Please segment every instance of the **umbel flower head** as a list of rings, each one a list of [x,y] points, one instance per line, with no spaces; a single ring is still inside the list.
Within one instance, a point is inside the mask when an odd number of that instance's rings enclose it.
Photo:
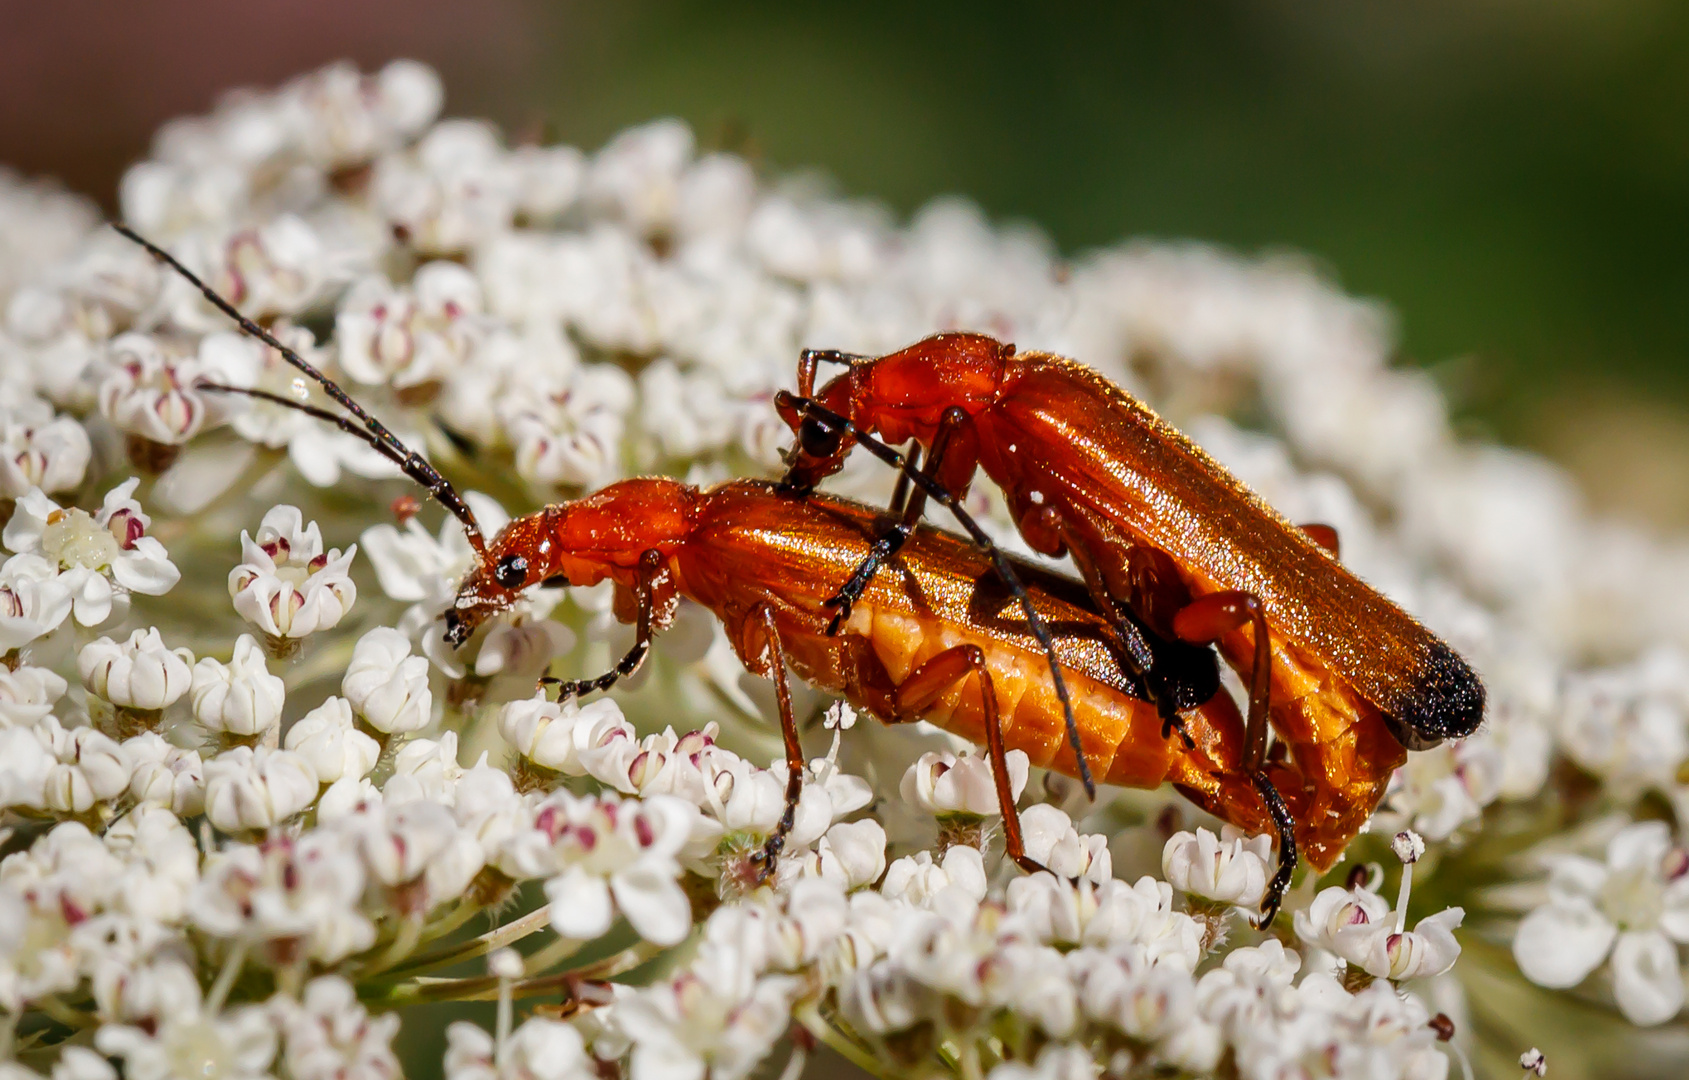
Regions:
[[[440,80],[422,65],[398,61],[375,73],[339,64],[167,125],[118,191],[124,217],[324,371],[462,489],[484,530],[627,475],[775,476],[787,433],[770,404],[806,346],[881,354],[942,329],[972,329],[1077,358],[1158,407],[1291,520],[1336,523],[1346,565],[1425,621],[1483,674],[1491,713],[1473,737],[1412,756],[1343,864],[1296,881],[1271,932],[1249,922],[1274,869],[1270,838],[1221,829],[1169,792],[1079,791],[1011,753],[1006,778],[1034,875],[1002,859],[1004,821],[989,757],[921,724],[886,730],[793,685],[809,754],[781,851],[768,858],[792,778],[771,727],[772,698],[708,611],[678,602],[643,667],[611,695],[535,696],[535,679],[596,677],[629,651],[629,600],[610,586],[535,589],[453,650],[440,623],[475,555],[462,529],[365,442],[242,389],[322,405],[300,373],[107,228],[91,203],[0,169],[0,1004],[7,1076],[245,1079],[393,1076],[426,1003],[494,1002],[492,1024],[450,1023],[441,1068],[453,1080],[728,1080],[800,1069],[817,1040],[882,1076],[1444,1078],[1472,1055],[1534,1071],[1552,1056],[1668,1061],[1685,994],[1689,702],[1689,547],[1593,519],[1563,474],[1529,454],[1458,439],[1434,382],[1393,366],[1389,316],[1288,258],[1246,259],[1202,246],[1128,243],[1069,260],[1029,228],[998,229],[967,201],[940,200],[901,223],[883,209],[768,178],[669,119],[623,132],[599,149],[512,145],[491,124],[440,118]],[[893,478],[864,459],[837,478],[840,491],[883,501]],[[1015,525],[982,481],[967,504],[995,536]]]

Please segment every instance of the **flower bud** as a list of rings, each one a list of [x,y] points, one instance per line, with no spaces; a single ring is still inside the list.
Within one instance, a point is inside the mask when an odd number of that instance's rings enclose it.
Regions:
[[[46,727],[20,727],[0,730],[0,761],[5,761],[5,768],[0,770],[0,808],[19,806],[41,809],[46,805],[45,785],[56,759],[51,751],[51,730]]]
[[[209,393],[199,388],[205,377],[222,374],[207,368],[198,358],[170,356],[154,337],[130,332],[112,341],[110,371],[98,390],[99,410],[116,428],[154,444],[175,447],[191,439],[202,430],[217,425],[242,406],[227,395]]]
[[[134,763],[134,771],[129,786],[129,793],[139,804],[165,807],[181,819],[203,812],[204,796],[204,766],[199,753],[173,746],[157,733],[148,731],[126,740],[122,745]]]
[[[67,682],[50,669],[25,665],[11,671],[0,667],[0,728],[23,727],[32,726],[51,712],[53,706],[66,691]]]
[[[263,651],[253,637],[243,634],[236,640],[232,660],[226,664],[211,658],[201,659],[193,668],[191,695],[194,717],[208,730],[243,738],[260,736],[279,725],[285,696],[284,681],[268,671]]]
[[[239,746],[220,755],[206,764],[205,812],[212,825],[225,832],[264,829],[290,818],[310,805],[319,791],[318,778],[306,758],[291,751]]]
[[[588,770],[581,755],[604,746],[610,739],[622,737],[630,747],[636,744],[636,733],[624,718],[620,708],[612,699],[599,697],[583,705],[574,699],[561,702],[548,701],[542,694],[531,698],[509,702],[501,708],[498,720],[499,733],[518,753],[541,767],[572,776],[585,774]]]
[[[382,750],[374,738],[356,729],[351,708],[344,698],[332,697],[299,720],[288,730],[284,744],[286,749],[298,753],[310,763],[321,783],[331,784],[344,778],[361,778],[373,770]]]
[[[126,1021],[157,1020],[169,1014],[184,1014],[199,1008],[202,995],[200,985],[191,968],[179,957],[166,957],[144,964],[109,962],[97,964],[91,981],[94,997],[104,1016]]]
[[[270,637],[273,650],[285,642],[336,626],[356,600],[357,592],[348,570],[357,548],[354,544],[343,556],[337,549],[325,552],[316,523],[305,525],[297,507],[276,505],[262,519],[256,539],[242,531],[243,560],[229,575],[229,589],[236,611]]]
[[[1052,805],[1041,803],[1029,807],[1020,814],[1026,853],[1059,877],[1082,878],[1098,883],[1112,880],[1112,859],[1107,844],[1107,838],[1096,834],[1079,834],[1066,813]]]
[[[34,641],[56,628],[72,613],[73,599],[68,586],[61,580],[56,567],[40,554],[15,554],[0,566],[0,654],[17,649]]]
[[[103,637],[83,647],[78,656],[78,666],[85,689],[116,706],[153,711],[163,709],[188,693],[192,680],[189,664],[193,661],[192,653],[184,648],[166,649],[157,628],[135,630],[122,645]]]
[[[691,129],[682,120],[662,119],[623,131],[598,151],[588,166],[583,193],[590,206],[624,221],[635,233],[650,234],[668,230],[677,208],[680,180],[693,157],[695,144]]]
[[[930,852],[920,851],[892,862],[887,869],[879,891],[887,899],[903,899],[918,905],[924,905],[943,890],[955,887],[975,901],[983,900],[987,890],[987,877],[980,852],[976,848],[957,844],[945,852],[941,863],[935,863]]]
[[[1237,828],[1227,825],[1219,838],[1207,829],[1176,833],[1165,845],[1162,861],[1165,878],[1176,889],[1205,899],[1243,907],[1255,907],[1262,901],[1269,875],[1268,868],[1272,839],[1264,834],[1247,840]]]
[[[1438,975],[1448,970],[1459,957],[1460,947],[1452,932],[1463,920],[1464,910],[1455,906],[1421,920],[1411,932],[1394,933],[1389,921],[1379,924],[1366,941],[1368,945],[1356,964],[1373,976],[1394,981]]]
[[[422,875],[433,861],[446,853],[457,833],[456,823],[447,808],[434,801],[423,799],[410,801],[398,806],[386,803],[383,815],[373,816],[363,822],[358,831],[359,848],[369,874],[383,885],[396,886],[413,881]]]
[[[382,789],[384,801],[394,803],[422,797],[450,805],[455,800],[455,788],[464,771],[457,759],[458,739],[456,731],[445,731],[439,740],[412,739],[402,745],[395,756],[392,776]]]
[[[1306,942],[1357,963],[1365,956],[1366,936],[1387,922],[1392,914],[1389,903],[1376,893],[1360,888],[1348,889],[1332,887],[1320,891],[1306,910],[1295,912],[1294,925],[1297,936]]]
[[[933,751],[924,754],[905,773],[899,789],[905,801],[933,814],[968,814],[981,817],[996,815],[1001,809],[993,779],[991,764],[987,757],[966,753],[959,757],[947,752]],[[1009,751],[1005,757],[1013,796],[1018,801],[1028,778],[1028,757],[1023,751]]]
[[[395,286],[379,275],[364,278],[353,286],[339,306],[336,322],[339,363],[353,380],[370,386],[387,383],[402,388],[440,382],[466,364],[485,331],[481,283],[471,271],[453,261],[427,262],[416,271],[410,286]]]
[[[84,427],[73,418],[66,416],[54,417],[51,406],[35,398],[33,407],[24,405],[0,409],[0,498],[18,499],[34,487],[46,492],[71,490],[81,485],[91,454],[91,446]]]
[[[131,760],[122,746],[104,734],[90,727],[63,729],[54,724],[53,750],[59,762],[49,770],[44,787],[45,808],[57,813],[78,814],[86,812],[97,803],[113,800],[127,789],[133,773]]]
[[[861,888],[877,882],[887,867],[885,829],[877,822],[870,818],[859,821],[833,825],[817,843],[820,877],[839,881],[847,891]]]
[[[409,733],[425,727],[432,718],[432,696],[428,686],[428,662],[425,656],[410,656],[410,642],[401,632],[387,627],[379,627],[363,635],[357,644],[342,683],[342,691],[353,709],[374,729],[389,734]]]
[[[565,375],[542,375],[500,397],[497,412],[512,446],[517,474],[533,483],[547,485],[595,486],[608,482],[618,474],[628,419],[637,395],[631,377],[611,364],[585,364]]]

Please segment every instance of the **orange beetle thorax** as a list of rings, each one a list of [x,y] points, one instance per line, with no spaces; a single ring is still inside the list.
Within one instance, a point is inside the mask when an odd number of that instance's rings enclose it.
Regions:
[[[958,406],[971,415],[989,406],[995,399],[1004,375],[1004,362],[1013,355],[1013,346],[981,334],[942,333],[853,369],[830,382],[818,396],[822,402],[850,416],[858,424],[894,444],[913,438],[929,445],[946,410]]]
[[[486,558],[470,570],[459,586],[454,606],[446,612],[447,640],[459,646],[481,623],[512,606],[524,590],[558,578],[573,586],[590,586],[610,577],[624,586],[630,584],[641,555],[649,549],[668,550],[685,541],[691,530],[697,491],[690,486],[668,478],[641,478],[622,481],[575,502],[553,505],[509,523],[488,545]]]
[[[848,371],[834,378],[814,395],[817,403],[888,442],[896,445],[912,438],[929,447],[947,409],[960,408],[972,416],[994,403],[1014,351],[1013,346],[981,334],[952,332],[933,335],[898,352],[853,364]],[[826,429],[806,422],[797,409],[782,407],[780,413],[800,439],[788,461],[788,482],[806,489],[840,470],[854,440],[833,432],[811,439]],[[968,476],[955,477],[963,494]]]
[[[546,578],[563,576],[570,585],[588,586],[610,577],[627,584],[643,552],[654,549],[668,551],[685,542],[693,527],[697,488],[666,477],[626,479],[574,502],[549,507],[535,517],[544,517],[546,535],[540,542],[540,553],[546,561]]]

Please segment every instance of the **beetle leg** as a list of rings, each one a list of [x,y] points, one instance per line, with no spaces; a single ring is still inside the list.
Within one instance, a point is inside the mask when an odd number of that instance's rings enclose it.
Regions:
[[[1279,855],[1278,866],[1264,893],[1260,909],[1260,918],[1255,924],[1258,929],[1266,929],[1272,922],[1288,889],[1298,861],[1294,819],[1276,788],[1262,770],[1250,773],[1250,778],[1265,804],[1279,838]]]
[[[556,687],[558,701],[591,692],[607,690],[621,679],[631,676],[640,668],[649,653],[655,630],[655,614],[660,594],[672,594],[674,587],[663,554],[654,548],[641,554],[636,581],[637,617],[634,645],[608,672],[596,677],[577,680],[563,680],[544,675],[537,681],[536,692],[542,691],[547,687]]]
[[[888,505],[888,510],[892,515],[900,517],[906,512],[910,497],[911,475],[908,470],[898,469],[895,477],[893,492]],[[922,447],[918,441],[911,440],[904,454],[910,470],[918,469],[922,463]]]
[[[775,871],[778,858],[794,825],[806,767],[793,708],[787,667],[772,602],[764,601],[751,610],[751,618],[760,623],[768,652],[768,675],[774,682],[788,772],[784,808],[775,829],[770,835],[758,857],[761,864],[761,877],[765,880]]]
[[[826,630],[828,636],[836,635],[840,627],[849,617],[855,602],[860,598],[884,561],[896,553],[907,539],[912,527],[901,522],[892,526],[879,537],[839,591],[824,601],[822,606],[837,609]],[[889,509],[895,515],[902,515],[907,507],[910,480],[908,471],[899,470]],[[920,464],[920,446],[915,442],[905,454],[911,468]]]
[[[1271,670],[1270,640],[1262,606],[1256,595],[1238,590],[1203,595],[1179,611],[1174,620],[1174,632],[1183,640],[1196,644],[1210,644],[1248,622],[1252,627],[1254,654],[1250,681],[1244,757],[1241,765],[1262,798],[1279,838],[1279,864],[1263,898],[1259,926],[1264,929],[1275,916],[1298,862],[1294,818],[1264,770],[1267,748]]]
[[[1129,607],[1109,591],[1108,580],[1091,545],[1079,542],[1059,509],[1046,503],[1024,517],[1019,526],[1024,536],[1039,538],[1032,546],[1049,554],[1065,552],[1071,556],[1096,608],[1109,619],[1124,654],[1121,658],[1124,664],[1140,676],[1145,691],[1156,706],[1162,723],[1162,737],[1165,741],[1176,731],[1187,750],[1196,747],[1178,711],[1175,698],[1165,685],[1149,642],[1139,624],[1128,615]],[[1118,560],[1119,570],[1125,570],[1125,560]]]
[[[883,563],[897,553],[913,532],[925,509],[928,496],[925,486],[916,485],[911,492],[909,471],[900,471],[889,509],[898,520],[884,531],[841,589],[822,605],[838,609],[826,630],[831,637],[848,618],[853,605],[860,598]],[[968,414],[960,407],[952,407],[943,414],[924,464],[920,462],[918,443],[906,456],[910,470],[919,466],[920,476],[925,480],[939,482],[939,471],[949,460],[952,470],[961,463],[948,457],[955,435],[969,420]],[[970,461],[966,463],[971,473],[974,464]]]
[[[917,714],[933,703],[944,693],[972,674],[978,676],[988,753],[1004,828],[1005,854],[1028,874],[1048,870],[1026,854],[1018,813],[1006,766],[1006,755],[994,686],[983,652],[977,645],[965,644],[948,649],[931,658],[911,672],[894,693],[893,702],[898,716]]]
[[[798,394],[802,397],[809,398],[814,396],[814,385],[819,363],[826,362],[849,366],[853,366],[876,358],[867,355],[850,353],[834,349],[804,349],[800,354],[798,369]]]
[[[1338,558],[1340,554],[1340,541],[1337,529],[1330,525],[1319,523],[1306,523],[1298,526],[1299,530],[1311,540],[1326,551],[1334,558]]]
[[[1174,618],[1174,632],[1181,640],[1194,644],[1213,644],[1226,634],[1248,623],[1252,625],[1254,654],[1250,679],[1243,768],[1252,774],[1260,772],[1265,762],[1267,746],[1271,668],[1270,639],[1261,602],[1254,594],[1240,591],[1222,591],[1201,596],[1180,610]]]

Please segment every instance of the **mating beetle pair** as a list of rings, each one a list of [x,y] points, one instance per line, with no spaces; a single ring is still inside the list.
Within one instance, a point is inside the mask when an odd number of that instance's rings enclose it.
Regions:
[[[1263,924],[1275,913],[1301,850],[1317,869],[1329,868],[1372,813],[1405,752],[1471,733],[1483,717],[1483,687],[1446,644],[1340,566],[1323,531],[1292,527],[1174,429],[1088,368],[1054,356],[1023,354],[982,335],[941,334],[883,358],[806,351],[799,365],[799,395],[781,394],[777,405],[799,436],[781,485],[739,480],[704,491],[662,477],[628,480],[513,521],[489,542],[451,484],[334,384],[156,246],[118,227],[195,284],[209,301],[320,384],[346,415],[247,388],[205,385],[299,409],[367,440],[462,522],[477,559],[444,618],[453,645],[540,582],[615,583],[618,615],[637,626],[634,647],[604,676],[557,684],[563,694],[605,689],[638,667],[684,595],[714,611],[749,670],[775,679],[789,774],[785,815],[760,856],[771,868],[794,816],[805,764],[786,681],[786,666],[890,723],[923,717],[986,746],[994,767],[1008,855],[1027,870],[1043,869],[1025,854],[1003,758],[1010,748],[1081,779],[1152,788],[1168,780],[1200,806],[1247,830],[1277,832],[1280,864],[1262,903]],[[1074,556],[1083,585],[1004,556],[957,503],[978,468],[1000,484],[1022,535],[1036,551]],[[902,468],[891,522],[869,508],[812,494],[856,445]],[[948,505],[974,542],[916,525],[928,498]],[[1216,650],[1250,686],[1246,719],[1220,689]],[[819,362],[846,362],[847,372],[816,393]],[[924,446],[925,464],[899,454],[880,439]]]

